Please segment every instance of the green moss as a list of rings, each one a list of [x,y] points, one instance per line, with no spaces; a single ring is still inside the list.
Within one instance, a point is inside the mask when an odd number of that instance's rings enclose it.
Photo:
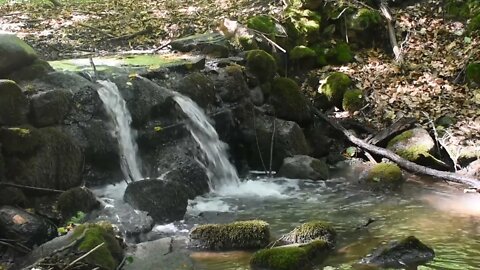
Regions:
[[[293,231],[289,233],[291,239],[295,239],[294,243],[303,243],[318,239],[323,240],[330,243],[334,242],[336,236],[336,232],[334,228],[329,223],[322,221],[310,221],[312,222],[307,222],[300,225],[296,227]]]
[[[361,109],[364,103],[364,101],[363,92],[359,89],[355,89],[353,90],[347,90],[344,94],[342,104],[343,109],[346,111],[353,112],[357,111]]]
[[[104,242],[105,244],[93,252],[85,258],[86,262],[103,267],[104,269],[115,270],[119,263],[118,259],[122,254],[123,252],[119,244],[114,235],[113,228],[110,223],[102,222],[103,223],[89,224],[82,224],[75,228],[73,235],[73,239],[78,239],[85,231],[85,235],[78,246],[78,250],[86,253]]]
[[[244,50],[251,50],[258,49],[258,45],[256,41],[253,38],[253,36],[242,36],[238,38],[238,42],[240,45]]]
[[[253,50],[248,52],[247,57],[247,61],[246,66],[248,71],[255,75],[262,84],[271,80],[272,80],[276,72],[276,62],[273,56],[262,50]]]
[[[293,121],[300,123],[308,122],[310,119],[310,112],[307,101],[301,92],[300,88],[296,82],[289,78],[279,77],[274,79],[272,86],[272,91],[270,95],[271,99],[270,100],[275,109],[276,115],[280,118]]]
[[[408,130],[396,136],[388,142],[387,148],[388,148],[392,147],[395,144],[402,141],[410,139],[413,135],[414,135],[413,130]]]
[[[262,268],[280,270],[299,270],[304,269],[308,262],[308,254],[306,250],[302,248],[298,247],[282,247],[278,248],[266,249],[255,252],[252,258],[250,264],[256,269],[255,267]]]
[[[363,9],[359,9],[357,13],[352,17],[351,22],[351,27],[355,29],[364,30],[372,27],[379,24],[380,23],[382,19],[380,14],[377,10],[373,10],[365,8],[361,8]]]
[[[275,32],[275,23],[274,19],[270,16],[266,15],[260,15],[249,18],[247,22],[247,27],[267,34],[271,34]]]
[[[476,0],[447,0],[445,4],[445,10],[448,15],[457,19],[461,19],[465,20],[471,17],[480,12],[480,3]]]
[[[397,149],[396,148],[395,153],[404,158],[411,161],[415,161],[422,157],[432,157],[429,152],[432,147],[419,141],[418,143],[415,143],[408,147]],[[394,149],[396,144],[410,139],[415,135],[414,130],[408,130],[396,136],[387,144],[387,148]]]
[[[352,83],[350,79],[346,74],[339,72],[334,72],[328,76],[322,85],[321,84],[320,90],[327,98],[331,105],[339,107],[341,106],[344,93]]]
[[[390,184],[398,184],[402,182],[403,178],[401,170],[396,164],[390,163],[378,163],[373,166],[370,170],[367,177],[367,181],[371,183]]]
[[[312,44],[320,38],[319,32],[320,30],[321,15],[319,13],[309,10],[304,10],[292,8],[288,8],[285,12],[286,17],[285,22],[287,33],[292,44],[298,44],[296,45],[307,44]]]
[[[466,71],[466,78],[468,82],[473,82],[479,85],[480,85],[480,62],[474,62],[476,63],[471,63],[467,66]]]
[[[480,30],[480,13],[479,13],[470,20],[467,26],[467,30],[470,32],[475,32]]]
[[[291,50],[289,55],[291,60],[298,60],[308,58],[315,58],[316,56],[316,52],[312,49],[302,45],[301,46],[297,46],[295,47]]]
[[[340,64],[344,64],[352,61],[353,59],[353,54],[351,50],[349,45],[345,43],[339,43],[336,47],[336,62]]]

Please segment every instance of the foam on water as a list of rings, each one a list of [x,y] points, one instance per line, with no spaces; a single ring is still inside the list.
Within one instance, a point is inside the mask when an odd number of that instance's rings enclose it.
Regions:
[[[242,182],[237,186],[229,185],[220,187],[219,189],[214,191],[218,196],[231,197],[244,198],[248,197],[263,198],[278,198],[280,199],[289,197],[291,192],[299,189],[298,180],[277,178],[275,179],[269,179],[247,180]]]

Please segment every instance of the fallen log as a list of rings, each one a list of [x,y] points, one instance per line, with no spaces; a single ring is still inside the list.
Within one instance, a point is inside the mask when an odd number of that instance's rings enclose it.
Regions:
[[[344,136],[351,142],[359,147],[377,155],[387,158],[402,168],[413,173],[436,177],[447,181],[464,184],[474,189],[478,192],[480,192],[480,180],[476,178],[466,176],[455,173],[437,170],[422,166],[407,160],[387,149],[372,145],[356,137],[350,132],[333,120],[328,117],[318,110],[314,109],[315,114],[336,129],[343,133]]]

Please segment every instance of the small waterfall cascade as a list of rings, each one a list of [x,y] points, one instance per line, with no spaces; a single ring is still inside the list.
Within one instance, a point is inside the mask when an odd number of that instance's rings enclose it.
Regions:
[[[239,186],[240,180],[235,168],[227,158],[227,144],[221,141],[215,129],[209,122],[208,118],[200,107],[193,101],[189,98],[178,93],[175,93],[174,99],[185,114],[189,117],[189,121],[187,123],[187,127],[191,134],[202,150],[204,152],[207,164],[203,164],[206,169],[210,182],[210,190],[217,191],[224,187]]]
[[[116,84],[110,81],[98,80],[98,82],[102,87],[97,90],[107,112],[113,121],[114,127],[113,131],[118,141],[121,158],[121,168],[124,175],[125,179],[138,180],[143,178],[139,168],[140,162],[138,155],[138,147],[136,143],[136,132],[131,129],[130,125],[132,121],[132,118],[127,108],[126,103],[120,93]]]

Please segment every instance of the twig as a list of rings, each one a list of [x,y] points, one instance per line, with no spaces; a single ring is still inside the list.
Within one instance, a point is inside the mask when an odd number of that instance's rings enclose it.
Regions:
[[[365,151],[364,152],[365,156],[368,158],[371,163],[376,164],[377,164],[377,162],[369,152]]]
[[[422,111],[423,114],[427,119],[429,123],[432,127],[434,135],[435,143],[435,144],[437,148],[438,153],[440,156],[441,157],[440,149],[439,142],[440,144],[438,134],[435,126],[433,122],[429,116],[426,112]]]
[[[0,186],[8,186],[23,189],[28,190],[39,191],[55,193],[63,193],[64,191],[65,190],[60,190],[54,189],[37,187],[22,185],[6,182],[0,182]]]
[[[168,42],[153,50],[153,52],[157,52],[170,45],[171,44],[171,40],[168,41]]]
[[[94,62],[92,57],[90,55],[89,60],[89,61],[94,73],[93,82],[96,82],[98,78],[98,75],[95,63]]]
[[[105,242],[102,242],[102,243],[98,245],[86,253],[70,263],[70,264],[65,267],[64,270],[68,270],[70,268],[76,263],[83,259],[105,244]]]

